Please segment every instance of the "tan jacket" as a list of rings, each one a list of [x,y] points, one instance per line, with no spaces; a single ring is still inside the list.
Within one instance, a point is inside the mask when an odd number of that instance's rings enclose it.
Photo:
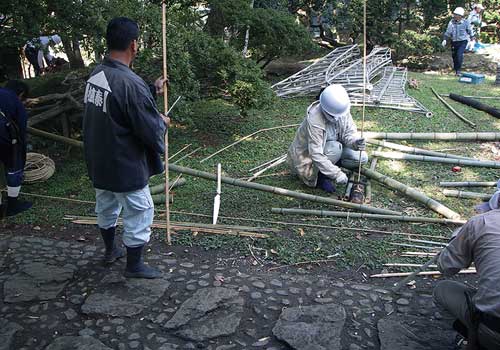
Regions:
[[[335,179],[342,170],[330,161],[325,154],[324,150],[327,139],[327,123],[331,123],[324,116],[318,100],[309,106],[306,117],[298,129],[293,142],[289,147],[287,160],[292,172],[298,176],[307,186],[315,187],[319,171],[331,179]],[[350,113],[334,122],[337,135],[337,141],[350,148],[355,148],[354,143],[357,138],[357,129]]]

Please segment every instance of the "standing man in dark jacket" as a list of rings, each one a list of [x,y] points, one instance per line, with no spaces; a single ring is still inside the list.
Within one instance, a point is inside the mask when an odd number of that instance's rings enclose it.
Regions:
[[[110,264],[124,255],[124,251],[115,244],[115,233],[118,217],[123,209],[123,242],[127,249],[127,261],[125,276],[132,278],[157,278],[161,276],[160,271],[144,264],[142,258],[144,246],[149,242],[154,212],[154,208],[148,185],[149,178],[164,171],[161,156],[164,152],[164,137],[168,121],[158,110],[152,93],[146,83],[129,68],[137,54],[138,46],[139,29],[135,21],[119,16],[108,23],[106,35],[108,55],[92,73],[85,88],[84,137],[85,156],[89,175],[96,190],[96,211],[100,229],[106,249],[105,262]],[[164,80],[158,79],[155,84],[157,93],[162,92]]]
[[[7,216],[13,216],[31,208],[32,203],[18,199],[24,174],[24,170],[26,158],[26,146],[27,114],[22,102],[27,97],[29,89],[27,85],[21,81],[17,80],[11,80],[6,83],[5,88],[0,88],[0,163],[2,163],[5,169],[5,175],[7,182],[7,202],[2,206],[2,200],[0,200],[0,219],[5,212]],[[2,178],[4,174],[0,174]]]

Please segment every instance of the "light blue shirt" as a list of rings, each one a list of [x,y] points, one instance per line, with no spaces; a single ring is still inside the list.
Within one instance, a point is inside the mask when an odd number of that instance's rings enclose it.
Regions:
[[[449,23],[447,28],[444,34],[444,39],[446,40],[451,38],[452,42],[459,41],[469,40],[469,36],[471,38],[475,37],[473,32],[469,21],[465,19],[461,19],[459,22],[454,19],[452,19]]]

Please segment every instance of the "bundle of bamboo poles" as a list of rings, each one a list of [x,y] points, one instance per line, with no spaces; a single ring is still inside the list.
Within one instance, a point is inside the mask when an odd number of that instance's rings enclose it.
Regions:
[[[272,228],[253,227],[230,225],[215,225],[198,223],[184,222],[171,222],[172,229],[177,232],[182,231],[190,231],[196,234],[201,233],[230,235],[237,236],[255,238],[269,238],[268,233],[275,233],[280,231]],[[65,215],[64,219],[76,224],[89,225],[97,225],[97,218],[95,217]],[[155,220],[151,226],[153,228],[160,228],[165,229],[166,225],[164,221],[159,221]],[[118,225],[124,225],[121,217],[118,221]]]

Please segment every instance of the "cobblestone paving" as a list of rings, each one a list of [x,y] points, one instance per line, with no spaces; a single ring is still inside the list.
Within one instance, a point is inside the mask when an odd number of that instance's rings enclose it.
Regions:
[[[301,268],[294,273],[266,272],[252,273],[244,268],[221,266],[215,261],[186,261],[168,254],[147,256],[147,260],[164,271],[165,278],[153,281],[128,281],[121,275],[124,262],[119,262],[110,268],[105,268],[100,262],[102,250],[93,245],[39,238],[9,237],[0,241],[0,349],[158,349],[162,350],[179,349],[263,349],[267,350],[290,349],[347,350],[366,349],[456,349],[453,345],[455,336],[435,308],[430,291],[397,295],[375,285],[347,283],[321,276],[311,275]]]

